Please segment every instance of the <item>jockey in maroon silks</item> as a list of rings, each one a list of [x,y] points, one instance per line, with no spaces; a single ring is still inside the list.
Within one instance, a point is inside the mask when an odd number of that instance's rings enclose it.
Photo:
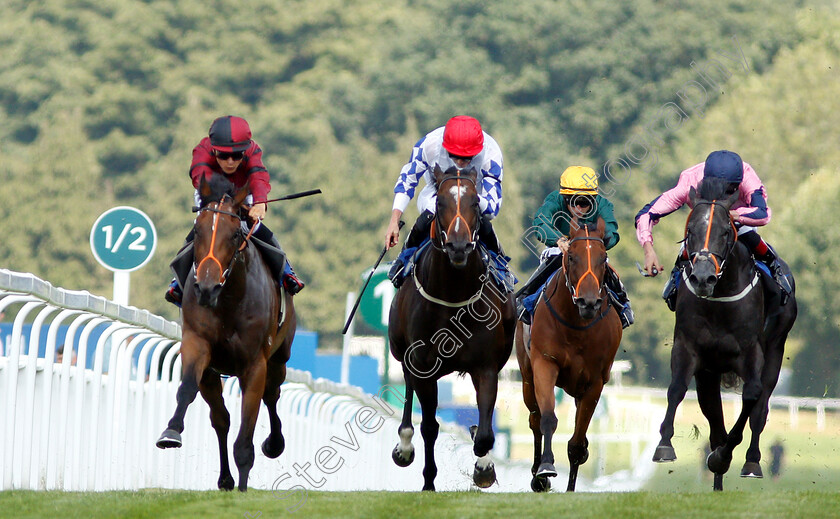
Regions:
[[[304,284],[295,275],[276,237],[262,221],[266,213],[268,194],[271,189],[269,175],[262,161],[262,150],[252,138],[251,130],[246,120],[240,117],[228,115],[215,119],[210,128],[208,137],[204,137],[194,149],[189,175],[196,190],[195,197],[198,206],[198,188],[203,177],[207,181],[214,173],[222,174],[238,188],[250,184],[248,217],[254,221],[259,221],[252,236],[262,252],[275,278],[281,281],[286,291],[293,295],[304,289]],[[183,291],[180,283],[186,280],[193,265],[193,248],[194,230],[187,237],[184,245],[170,266],[176,274],[165,296],[166,300],[180,306]]]

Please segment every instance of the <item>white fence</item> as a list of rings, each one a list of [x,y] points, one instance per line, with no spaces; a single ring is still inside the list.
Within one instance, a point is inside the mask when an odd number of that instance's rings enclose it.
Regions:
[[[174,411],[176,390],[180,381],[180,326],[145,311],[119,305],[90,293],[62,290],[29,274],[0,270],[0,310],[13,318],[12,333],[4,338],[0,367],[0,469],[0,489],[118,490],[153,487],[214,490],[219,474],[218,446],[206,405],[199,396],[187,411],[182,449],[158,450],[154,444]],[[252,488],[273,489],[293,507],[305,490],[418,490],[422,487],[423,448],[416,419],[416,461],[408,468],[398,468],[391,459],[401,412],[356,388],[310,378],[309,373],[290,370],[278,406],[287,448],[277,460],[266,459],[258,448],[269,431],[266,411],[261,410],[255,435],[256,461],[248,483]],[[440,490],[470,490],[474,459],[471,442],[460,428],[443,424],[436,449],[439,472],[436,483]],[[491,491],[527,491],[530,479],[529,466],[496,462],[499,483]],[[224,397],[231,415],[230,452],[239,427],[239,386],[232,377],[224,383]],[[55,351],[62,335],[65,353],[62,363],[55,363]],[[72,365],[71,348],[77,351],[78,365]],[[238,476],[231,456],[232,475]]]

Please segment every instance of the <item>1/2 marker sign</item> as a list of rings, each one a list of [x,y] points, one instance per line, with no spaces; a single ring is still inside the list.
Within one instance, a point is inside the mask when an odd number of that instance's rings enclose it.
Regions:
[[[119,206],[111,209],[102,214],[93,225],[90,237],[91,249],[98,262],[108,269],[114,271],[130,272],[138,269],[147,263],[152,257],[156,247],[157,237],[155,228],[150,218],[144,213],[136,208],[125,206]]]

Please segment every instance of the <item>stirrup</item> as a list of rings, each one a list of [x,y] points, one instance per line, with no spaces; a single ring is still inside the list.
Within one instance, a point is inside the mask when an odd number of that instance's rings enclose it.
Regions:
[[[523,298],[518,298],[516,302],[516,311],[517,319],[527,325],[531,325],[532,321],[532,317],[530,313],[525,309],[523,302]]]

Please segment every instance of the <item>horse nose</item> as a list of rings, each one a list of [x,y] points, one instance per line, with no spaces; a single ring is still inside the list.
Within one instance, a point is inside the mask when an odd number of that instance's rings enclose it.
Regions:
[[[704,277],[698,276],[694,273],[689,274],[689,281],[692,285],[697,286],[703,285],[704,286],[710,286],[715,284],[718,278],[713,274],[708,274]]]
[[[208,289],[202,289],[197,281],[194,285],[195,291],[199,305],[211,308],[215,307],[218,301],[219,294],[221,293],[222,288],[222,284],[216,284]]]

